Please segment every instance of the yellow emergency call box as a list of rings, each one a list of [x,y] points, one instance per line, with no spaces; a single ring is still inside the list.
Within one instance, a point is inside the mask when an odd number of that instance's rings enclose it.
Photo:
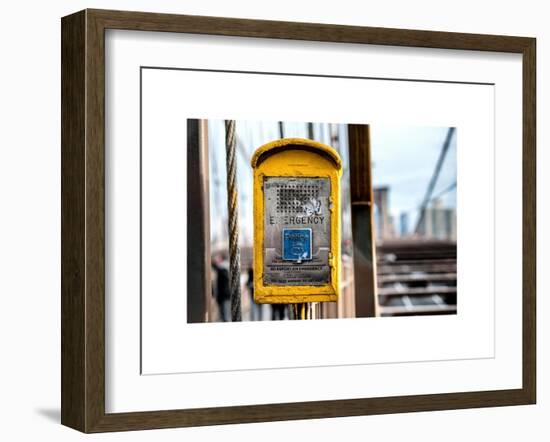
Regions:
[[[330,146],[307,139],[295,138],[285,138],[268,143],[258,148],[253,155],[251,162],[254,175],[254,300],[258,303],[293,303],[337,301],[339,295],[340,277],[340,183],[342,163],[338,152]]]

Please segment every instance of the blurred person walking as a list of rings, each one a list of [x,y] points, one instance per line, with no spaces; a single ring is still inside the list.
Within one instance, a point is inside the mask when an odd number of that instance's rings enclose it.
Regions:
[[[229,280],[229,262],[224,256],[218,255],[212,263],[212,266],[216,272],[217,275],[216,280],[216,288],[215,295],[218,307],[220,320],[224,322],[231,321],[230,291]]]
[[[286,309],[287,305],[285,304],[271,304],[271,319],[274,320],[284,320],[286,317]]]

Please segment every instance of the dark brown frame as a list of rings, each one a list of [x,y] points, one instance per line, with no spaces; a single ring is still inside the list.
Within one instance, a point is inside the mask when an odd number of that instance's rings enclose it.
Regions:
[[[84,432],[97,432],[298,419],[528,404],[536,402],[536,175],[536,42],[534,38],[331,25],[99,10],[85,10],[62,18],[62,339],[62,423]],[[518,53],[523,57],[523,383],[521,389],[340,400],[179,410],[105,414],[104,251],[105,247],[104,120],[104,29],[120,29],[283,39]]]

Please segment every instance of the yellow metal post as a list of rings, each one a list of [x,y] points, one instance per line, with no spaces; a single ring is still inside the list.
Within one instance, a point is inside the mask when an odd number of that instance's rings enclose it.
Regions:
[[[311,140],[296,138],[287,138],[272,142],[258,148],[250,161],[254,171],[254,300],[259,303],[274,303],[301,304],[315,302],[337,301],[340,289],[340,179],[342,171],[342,163],[338,152],[331,147]],[[283,183],[287,179],[297,181],[306,179],[317,180],[326,180],[329,184],[330,193],[323,209],[327,211],[330,224],[328,228],[330,233],[327,256],[328,276],[325,281],[307,284],[291,283],[273,283],[264,279],[266,220],[265,183],[272,178],[280,178]],[[311,222],[311,217],[305,216],[273,217],[268,222],[276,223],[289,222],[297,223],[302,228],[297,230],[309,230],[306,222]],[[304,305],[298,311],[294,310],[299,316],[307,317],[312,308]],[[281,265],[281,270],[286,267]]]

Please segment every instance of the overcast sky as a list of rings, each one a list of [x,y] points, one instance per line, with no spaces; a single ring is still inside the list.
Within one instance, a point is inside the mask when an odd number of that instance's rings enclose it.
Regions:
[[[373,170],[373,186],[390,186],[389,202],[391,214],[398,223],[401,212],[409,212],[409,227],[413,225],[443,145],[448,129],[444,127],[423,127],[385,126],[372,125],[371,130],[371,150]],[[252,171],[250,165],[250,158],[255,149],[264,144],[279,138],[278,122],[237,121],[238,154],[238,177],[241,231],[247,240],[251,242],[252,228]],[[210,172],[210,192],[212,227],[213,234],[222,229],[227,211],[225,152],[225,135],[224,122],[220,120],[209,120]],[[456,133],[455,131],[438,180],[432,195],[436,196],[456,182]],[[300,137],[307,138],[307,124],[301,123],[284,123],[284,137]],[[332,146],[339,150],[346,170],[348,165],[346,125],[337,125],[340,146]],[[323,123],[314,123],[315,140],[331,145],[328,125]],[[456,207],[456,190],[452,190],[441,197],[445,207]],[[349,179],[345,169],[343,179]]]
[[[439,156],[449,128],[372,126],[371,133],[373,171],[373,182],[375,186],[387,185],[391,187],[390,200],[390,208],[393,216],[406,211],[413,213],[421,204]],[[456,133],[455,131],[432,196],[437,195],[456,182]],[[456,207],[456,189],[445,194],[441,199],[445,207]]]

